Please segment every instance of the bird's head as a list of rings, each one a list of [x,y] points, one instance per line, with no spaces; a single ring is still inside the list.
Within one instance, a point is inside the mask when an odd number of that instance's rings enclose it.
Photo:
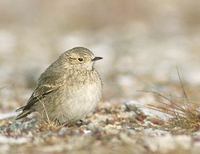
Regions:
[[[81,69],[92,70],[93,68],[93,64],[94,66],[95,61],[102,59],[102,57],[95,57],[93,53],[88,49],[83,47],[76,47],[74,48],[73,48],[67,51],[62,55],[66,64],[66,67],[70,68]]]

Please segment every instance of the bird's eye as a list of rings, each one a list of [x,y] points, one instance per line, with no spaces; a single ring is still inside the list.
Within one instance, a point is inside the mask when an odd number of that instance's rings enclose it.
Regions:
[[[79,61],[83,61],[83,58],[78,58]]]

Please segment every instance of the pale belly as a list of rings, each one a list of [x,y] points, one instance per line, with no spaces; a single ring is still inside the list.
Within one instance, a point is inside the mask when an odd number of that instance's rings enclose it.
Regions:
[[[64,101],[60,107],[62,108],[59,108],[60,112],[58,112],[57,119],[58,119],[60,123],[71,122],[73,122],[82,119],[88,114],[94,111],[96,107],[98,102],[100,101],[102,93],[101,87],[101,83],[87,85],[85,85],[82,87],[77,89],[70,94],[68,93],[66,97],[63,101]]]

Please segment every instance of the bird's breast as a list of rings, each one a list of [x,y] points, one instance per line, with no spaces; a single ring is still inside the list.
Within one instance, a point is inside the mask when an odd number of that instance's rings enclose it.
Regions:
[[[97,82],[86,82],[83,84],[79,84],[75,86],[74,85],[67,88],[71,88],[66,91],[66,93],[64,101],[62,105],[62,110],[64,110],[65,116],[70,121],[75,121],[81,119],[94,110],[97,104],[100,100],[102,95],[102,87],[101,80],[99,79],[95,81]]]

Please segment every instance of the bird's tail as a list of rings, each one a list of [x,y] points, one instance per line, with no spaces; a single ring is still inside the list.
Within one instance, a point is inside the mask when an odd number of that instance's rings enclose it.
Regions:
[[[26,117],[27,115],[31,113],[31,111],[29,110],[23,110],[23,112],[17,115],[16,120]]]
[[[16,112],[23,111],[23,110],[25,106],[23,106],[17,109],[16,108]]]

